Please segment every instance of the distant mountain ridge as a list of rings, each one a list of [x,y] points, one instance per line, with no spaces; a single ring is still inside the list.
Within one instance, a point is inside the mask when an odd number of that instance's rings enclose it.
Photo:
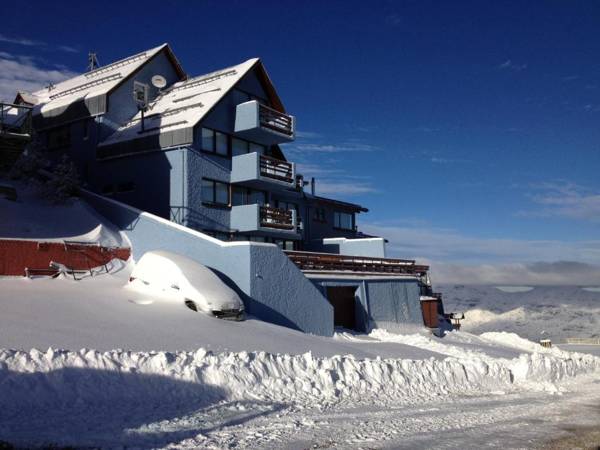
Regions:
[[[459,311],[466,313],[462,329],[476,334],[491,331],[504,331],[513,332],[533,341],[548,338],[557,343],[572,337],[600,338],[600,290],[592,287],[566,286],[504,286],[458,285],[444,284],[438,288],[444,295],[445,309],[450,312]]]

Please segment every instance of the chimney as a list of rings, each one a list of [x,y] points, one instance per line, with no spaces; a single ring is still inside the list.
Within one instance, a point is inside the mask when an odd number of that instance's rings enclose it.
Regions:
[[[311,177],[311,193],[314,197],[315,193],[315,178],[313,177]]]

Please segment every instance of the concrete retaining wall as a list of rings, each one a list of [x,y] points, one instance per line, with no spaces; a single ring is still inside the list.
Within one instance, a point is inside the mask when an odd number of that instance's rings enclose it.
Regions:
[[[329,336],[333,335],[333,309],[327,300],[318,290],[276,245],[250,242],[224,242],[156,216],[85,190],[82,195],[95,209],[107,218],[129,237],[134,259],[138,259],[146,252],[152,250],[166,250],[184,255],[211,268],[242,295],[248,313],[262,320],[319,335]]]

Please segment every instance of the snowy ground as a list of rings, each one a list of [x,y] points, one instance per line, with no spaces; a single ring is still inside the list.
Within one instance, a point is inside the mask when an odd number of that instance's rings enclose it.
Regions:
[[[208,317],[167,299],[124,288],[131,268],[124,265],[111,274],[81,280],[0,278],[0,348],[0,383],[0,440],[24,446],[47,444],[101,447],[278,448],[530,448],[552,438],[568,437],[577,427],[600,425],[600,357],[545,348],[510,333],[487,332],[479,336],[465,332],[454,332],[441,339],[422,331],[396,335],[379,329],[367,336],[340,332],[333,338],[312,336],[254,320],[228,322]]]
[[[447,311],[465,311],[464,330],[476,334],[488,331],[502,330],[516,333],[533,341],[548,338],[555,343],[564,343],[567,338],[600,338],[600,289],[592,287],[564,286],[515,286],[509,287],[446,285],[437,288],[444,294],[444,304]]]
[[[129,246],[126,236],[118,231],[114,226],[83,201],[78,199],[72,199],[60,204],[56,204],[42,196],[38,188],[25,185],[21,182],[0,178],[0,184],[14,186],[17,190],[17,201],[12,201],[0,196],[0,238],[47,241],[46,242],[69,240],[92,242],[98,242],[105,246]]]

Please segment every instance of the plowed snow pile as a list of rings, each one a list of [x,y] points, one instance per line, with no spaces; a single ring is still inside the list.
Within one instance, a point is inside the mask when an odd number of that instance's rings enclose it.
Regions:
[[[178,302],[125,288],[131,267],[125,266],[114,273],[76,281],[65,278],[52,280],[0,279],[0,355],[0,440],[19,446],[60,445],[99,447],[131,446],[144,447],[284,448],[297,441],[296,432],[310,439],[297,447],[313,446],[312,436],[319,436],[317,444],[342,448],[363,447],[376,436],[396,448],[403,442],[414,444],[425,430],[423,422],[435,432],[494,424],[498,417],[527,417],[530,401],[553,405],[555,396],[571,393],[575,382],[599,390],[588,380],[600,379],[600,357],[545,348],[510,333],[487,332],[479,336],[464,332],[451,332],[441,339],[426,332],[403,335],[377,330],[366,336],[341,331],[332,338],[312,336],[252,319],[242,322],[225,322],[191,310]],[[470,400],[482,406],[456,412],[453,403]],[[392,427],[385,417],[393,410],[397,421]],[[481,414],[494,401],[497,413]],[[373,413],[377,420],[352,419]],[[401,438],[401,432],[412,433],[412,441]],[[337,417],[339,424],[318,417]],[[327,444],[333,435],[341,444]],[[346,438],[359,428],[358,437]],[[79,349],[83,346],[102,350]],[[425,404],[430,412],[422,413]],[[408,413],[409,419],[397,416]]]

